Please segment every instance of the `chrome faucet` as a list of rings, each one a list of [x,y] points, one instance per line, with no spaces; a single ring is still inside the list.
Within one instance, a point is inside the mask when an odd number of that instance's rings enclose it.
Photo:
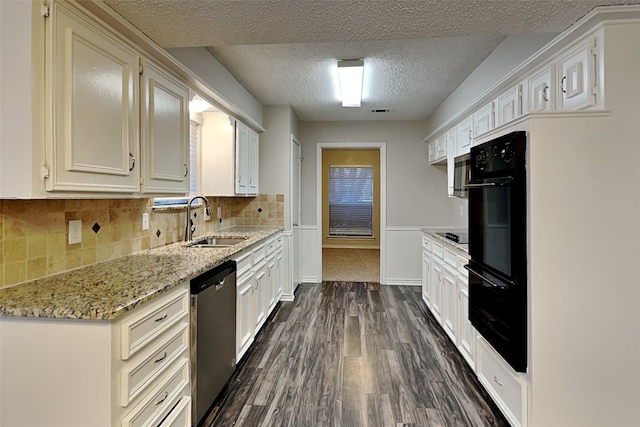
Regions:
[[[195,226],[191,217],[191,206],[193,201],[197,199],[202,199],[205,203],[205,211],[207,216],[211,215],[211,211],[209,203],[206,197],[201,195],[197,195],[192,197],[187,204],[187,210],[186,223],[185,236],[184,240],[188,242],[192,240],[193,236],[193,232],[196,230]]]

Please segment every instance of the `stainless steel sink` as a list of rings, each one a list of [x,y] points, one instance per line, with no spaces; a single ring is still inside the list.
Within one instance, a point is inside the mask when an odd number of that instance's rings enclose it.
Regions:
[[[244,242],[247,238],[224,238],[212,237],[209,237],[194,241],[189,247],[229,247]]]

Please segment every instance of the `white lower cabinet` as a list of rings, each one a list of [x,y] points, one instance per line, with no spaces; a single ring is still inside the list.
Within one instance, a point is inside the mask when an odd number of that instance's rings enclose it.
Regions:
[[[42,319],[15,317],[0,317],[2,336],[2,425],[17,427],[44,426],[91,427],[184,426],[190,426],[191,410],[189,308],[190,296],[188,282],[183,284],[143,304],[114,320]]]
[[[452,341],[456,343],[457,338],[456,315],[456,294],[456,275],[446,263],[443,267],[442,279],[441,310],[441,324],[444,330]]]
[[[527,392],[528,388],[525,374],[519,374],[513,371],[491,347],[484,339],[478,336],[477,343],[477,374],[479,380],[508,420],[512,426],[520,427],[526,425],[527,421]]]
[[[457,345],[460,352],[472,369],[475,370],[476,344],[476,331],[469,319],[469,297],[468,282],[463,276],[459,276],[456,280],[456,296],[457,314],[458,336]]]
[[[441,309],[444,277],[443,268],[443,261],[432,254],[431,263],[431,278],[430,282],[431,288],[431,311],[438,322],[441,322]]]
[[[242,252],[234,256],[237,266],[236,288],[237,292],[236,343],[236,361],[239,362],[254,341],[255,337],[263,326],[279,300],[282,293],[282,261],[283,257],[282,246],[282,234],[280,233],[265,243],[260,243],[246,249]]]

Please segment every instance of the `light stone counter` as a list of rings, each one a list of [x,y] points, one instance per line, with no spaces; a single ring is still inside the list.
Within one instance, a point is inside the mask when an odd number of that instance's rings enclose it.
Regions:
[[[226,248],[188,248],[184,241],[136,253],[123,257],[55,275],[0,290],[0,316],[36,317],[49,318],[112,320],[141,304],[188,280],[193,278],[230,259],[236,253],[281,231],[282,227],[233,227],[210,234],[217,237],[247,238],[245,242]]]
[[[464,252],[468,254],[468,244],[460,244],[453,241],[435,233],[453,232],[451,233],[462,232],[467,232],[467,230],[446,228],[423,228],[420,230],[424,233],[429,235],[429,237],[436,239],[441,242],[454,248]]]

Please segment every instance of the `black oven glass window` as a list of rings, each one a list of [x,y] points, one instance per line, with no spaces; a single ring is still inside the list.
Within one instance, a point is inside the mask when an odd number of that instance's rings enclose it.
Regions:
[[[483,189],[484,194],[483,201],[484,199],[483,214],[486,219],[484,222],[484,246],[483,250],[485,259],[485,264],[511,277],[511,238],[510,234],[511,226],[510,220],[511,216],[510,208],[511,204],[510,199],[511,186],[502,186]]]

